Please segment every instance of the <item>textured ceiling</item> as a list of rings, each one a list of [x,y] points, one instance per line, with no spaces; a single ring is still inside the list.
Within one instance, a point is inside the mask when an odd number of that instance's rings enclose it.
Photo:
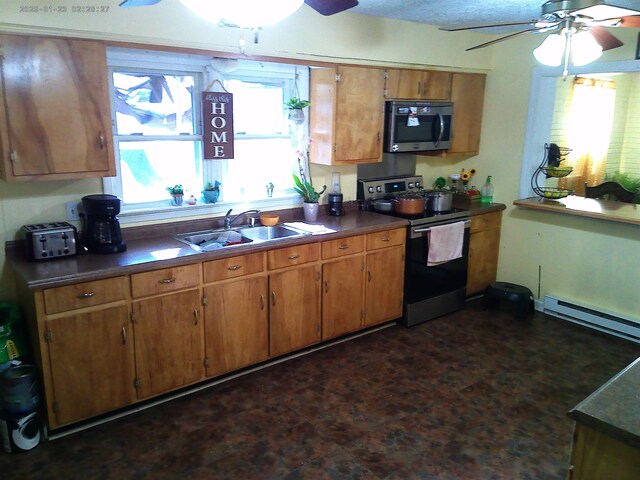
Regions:
[[[442,28],[453,28],[522,21],[526,22],[540,18],[543,0],[359,0],[359,5],[349,10],[354,13],[422,23]],[[640,0],[616,0],[605,2],[612,5],[640,10]],[[487,29],[477,30],[481,33],[493,33],[514,32],[528,28],[524,27],[503,27],[495,29]]]

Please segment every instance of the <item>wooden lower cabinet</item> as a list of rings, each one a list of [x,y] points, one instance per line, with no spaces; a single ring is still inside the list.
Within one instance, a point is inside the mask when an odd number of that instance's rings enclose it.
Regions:
[[[52,427],[59,426],[85,419],[131,404],[135,401],[134,376],[134,359],[133,338],[130,332],[128,308],[124,305],[87,312],[47,319],[46,324],[53,391],[53,418],[49,418]]]
[[[471,216],[469,252],[467,282],[467,296],[478,294],[483,292],[491,283],[496,281],[498,262],[502,212],[494,212],[486,214]]]
[[[323,264],[322,270],[323,280],[322,309],[322,339],[324,340],[336,337],[362,328],[364,316],[364,264],[365,260],[363,255],[358,255]]]
[[[364,325],[369,326],[401,317],[403,308],[405,246],[401,245],[379,250],[366,255],[366,285]]]
[[[196,382],[204,377],[204,323],[201,318],[201,298],[199,288],[137,301],[132,304],[135,347],[137,397],[143,399],[159,394]]]
[[[266,360],[269,353],[269,326],[267,298],[267,280],[264,276],[256,277],[207,286],[203,289],[206,300],[205,313],[205,354],[206,376],[213,376],[222,374]]]
[[[314,264],[292,268],[279,272],[269,273],[270,326],[270,356],[275,357],[321,341],[321,273],[319,265]]]

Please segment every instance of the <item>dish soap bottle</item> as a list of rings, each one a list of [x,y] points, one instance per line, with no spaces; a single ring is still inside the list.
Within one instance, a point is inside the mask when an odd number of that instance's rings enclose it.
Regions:
[[[481,188],[481,203],[489,203],[493,202],[493,198],[494,188],[491,182],[491,176],[488,176],[486,181]]]

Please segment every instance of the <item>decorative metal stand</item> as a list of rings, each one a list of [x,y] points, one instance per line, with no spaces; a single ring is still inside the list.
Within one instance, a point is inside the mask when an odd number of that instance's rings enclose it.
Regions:
[[[550,177],[557,178],[564,177],[568,175],[572,172],[573,168],[569,166],[560,166],[560,163],[564,161],[566,157],[572,150],[552,143],[544,145],[545,151],[544,157],[541,163],[534,173],[531,179],[531,186],[534,192],[538,195],[545,198],[557,199],[564,198],[573,193],[573,190],[565,188],[550,187],[546,186],[545,180]]]

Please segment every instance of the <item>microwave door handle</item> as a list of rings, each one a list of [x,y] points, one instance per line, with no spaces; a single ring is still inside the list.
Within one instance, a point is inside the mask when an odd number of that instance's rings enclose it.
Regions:
[[[437,138],[435,142],[434,141],[434,146],[437,147],[442,139],[444,132],[444,118],[441,112],[437,112],[439,123],[439,133]]]

